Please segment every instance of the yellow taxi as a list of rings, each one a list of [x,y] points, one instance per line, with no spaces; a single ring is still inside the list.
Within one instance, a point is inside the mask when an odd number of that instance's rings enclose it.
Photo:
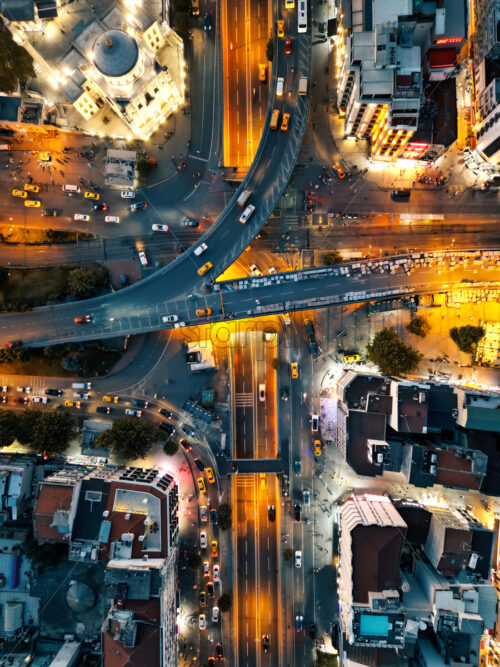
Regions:
[[[345,172],[338,163],[335,163],[332,168],[335,173],[340,180],[343,180],[346,176]]]
[[[213,558],[217,558],[218,556],[218,545],[217,540],[212,540],[211,545],[211,554]]]
[[[119,399],[119,397],[118,396],[110,395],[104,395],[102,400],[105,402],[109,402],[118,403]]]
[[[265,489],[266,487],[266,477],[265,473],[260,473],[260,487],[261,489]]]
[[[191,0],[191,11],[194,16],[198,16],[200,12],[199,0]]]
[[[49,153],[50,152],[41,152],[39,158],[42,161],[51,161],[51,157]]]
[[[208,316],[212,313],[212,309],[210,308],[202,308],[200,309],[196,309],[196,316]]]
[[[284,113],[282,119],[281,127],[281,131],[287,131],[289,123],[290,115],[289,113]]]
[[[25,199],[24,204],[26,207],[39,207],[41,206],[41,202],[38,200],[26,200]]]
[[[27,198],[27,194],[26,192],[22,190],[15,189],[13,190],[12,191],[12,195],[15,197],[23,198]]]
[[[298,379],[299,374],[298,370],[298,366],[297,362],[292,362],[291,365],[291,375],[292,379]]]
[[[197,482],[199,489],[201,493],[206,493],[206,489],[204,481],[202,477],[198,477],[200,478],[197,478]]]
[[[100,199],[100,195],[99,194],[94,192],[90,192],[86,191],[84,194],[84,198],[96,200],[98,200]]]
[[[278,38],[283,38],[285,33],[284,32],[284,20],[278,20],[277,23],[277,34]]]
[[[33,184],[25,184],[24,186],[24,190],[36,193],[39,193],[40,191],[40,186]]]
[[[259,81],[262,82],[266,82],[267,78],[267,65],[265,64],[259,64]]]
[[[295,0],[285,0],[285,9],[294,9],[295,7]]]
[[[318,438],[317,440],[314,440],[314,455],[317,457],[321,456],[321,442]]]
[[[211,484],[215,483],[215,479],[213,471],[211,467],[207,467],[205,470],[208,480]]]
[[[64,407],[70,407],[77,408],[79,409],[81,405],[80,401],[74,401],[68,400],[64,401]]]
[[[351,363],[358,362],[360,359],[360,355],[358,354],[352,354],[350,355],[344,355],[344,362],[347,363]]]
[[[205,274],[207,272],[213,267],[213,264],[210,262],[206,262],[203,266],[198,269],[197,274],[201,276]]]

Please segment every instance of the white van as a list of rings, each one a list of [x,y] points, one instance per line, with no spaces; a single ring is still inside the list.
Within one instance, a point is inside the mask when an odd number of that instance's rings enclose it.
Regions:
[[[277,96],[281,96],[283,95],[284,85],[284,78],[282,77],[278,77],[277,82],[276,90],[276,94]]]
[[[194,251],[194,255],[199,256],[205,252],[208,248],[207,244],[205,243],[201,243]]]
[[[91,389],[91,385],[92,386],[90,382],[76,382],[72,383],[72,388],[75,389],[87,389],[87,390]]]
[[[306,95],[307,94],[308,86],[308,79],[305,77],[300,77],[298,87],[298,94],[302,95]]]
[[[237,201],[237,204],[242,208],[245,206],[252,193],[251,192],[250,190],[244,190],[240,195]]]
[[[80,188],[76,185],[68,184],[64,184],[62,187],[63,192],[72,193],[78,193],[80,192]]]
[[[243,224],[247,222],[247,221],[253,213],[255,209],[255,205],[249,204],[243,212],[239,219],[239,221]]]

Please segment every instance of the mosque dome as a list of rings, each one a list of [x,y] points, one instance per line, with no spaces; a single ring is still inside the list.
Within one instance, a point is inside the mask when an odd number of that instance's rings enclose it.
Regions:
[[[124,76],[132,70],[136,64],[139,56],[139,50],[135,39],[125,32],[120,30],[113,29],[104,32],[99,35],[95,41],[93,49],[93,61],[98,70],[106,77],[115,78]]]

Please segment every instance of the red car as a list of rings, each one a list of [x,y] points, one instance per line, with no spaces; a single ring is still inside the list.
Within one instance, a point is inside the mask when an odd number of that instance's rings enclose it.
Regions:
[[[189,451],[191,450],[191,446],[189,442],[187,440],[183,439],[182,438],[179,442],[183,448],[187,451]]]
[[[83,323],[87,323],[91,322],[92,318],[90,315],[76,317],[75,316],[74,323],[79,324]]]
[[[292,42],[291,38],[287,38],[285,41],[285,54],[287,54],[287,55],[292,53]]]
[[[27,404],[29,401],[28,397],[14,397],[12,401],[16,403]]]

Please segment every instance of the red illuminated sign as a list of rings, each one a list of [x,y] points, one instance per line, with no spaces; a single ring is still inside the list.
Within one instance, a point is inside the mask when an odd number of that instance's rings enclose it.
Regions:
[[[436,40],[435,43],[437,45],[459,43],[464,40],[463,39],[462,37],[454,37],[450,38],[441,38]]]
[[[427,150],[429,146],[427,143],[410,142],[404,149],[399,157],[403,159],[417,159],[424,154]]]

